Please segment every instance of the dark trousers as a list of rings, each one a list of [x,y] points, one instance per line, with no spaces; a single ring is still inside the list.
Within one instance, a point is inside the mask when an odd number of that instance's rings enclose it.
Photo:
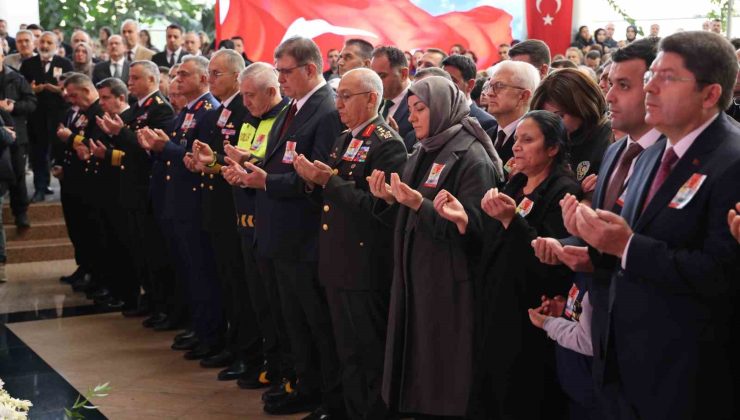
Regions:
[[[141,209],[128,209],[126,213],[128,221],[129,240],[131,241],[128,246],[130,251],[134,267],[135,282],[143,289],[153,312],[168,313],[167,299],[174,299],[166,295],[175,291],[175,279],[168,247],[159,225],[151,214]],[[179,301],[184,302],[184,295]]]
[[[130,307],[136,304],[139,293],[139,286],[135,280],[136,274],[135,265],[130,250],[131,238],[126,211],[119,206],[117,202],[112,200],[99,208],[101,224],[104,242],[99,253],[101,258],[106,264],[106,276],[109,280],[109,287],[112,294]]]
[[[620,381],[604,384],[603,387],[596,389],[597,398],[601,401],[603,409],[604,419],[615,420],[638,420],[639,418],[636,409],[627,401]]]
[[[162,234],[172,270],[172,283],[169,288],[165,285],[162,286],[162,293],[165,299],[166,314],[176,323],[190,318],[191,309],[189,308],[187,275],[184,273],[185,267],[181,265],[182,258],[179,256],[176,236],[174,231],[175,227],[172,220],[160,218],[156,220]]]
[[[326,291],[341,369],[341,380],[345,406],[350,419],[363,419],[379,401],[382,381],[389,302],[389,292],[372,290],[346,290],[328,287]]]
[[[289,352],[288,339],[283,320],[280,304],[278,288],[273,275],[263,276],[260,270],[265,270],[269,264],[256,256],[252,235],[239,233],[240,238],[244,271],[244,275],[249,293],[257,327],[262,340],[262,356],[266,364],[267,378],[270,382],[279,382],[283,377],[292,378],[292,365],[283,368],[283,360],[289,360]],[[269,278],[271,284],[266,284]],[[277,325],[280,324],[280,332]]]
[[[88,206],[80,193],[70,191],[66,186],[67,181],[61,180],[61,192],[60,196],[61,200],[64,219],[68,234],[73,246],[75,259],[78,266],[82,267],[85,272],[90,273],[93,271],[95,238],[92,238],[97,222],[93,209]]]
[[[202,230],[200,221],[184,220],[172,220],[172,240],[171,249],[176,271],[185,282],[193,328],[198,338],[202,343],[213,346],[220,345],[223,319],[220,285],[216,273],[216,267],[213,252],[208,235]]]
[[[43,191],[50,185],[50,163],[49,159],[50,151],[50,143],[51,139],[56,139],[56,129],[57,121],[53,118],[49,117],[35,118],[28,121],[28,126],[30,150],[29,157],[32,170],[34,174],[34,183],[35,191]]]
[[[331,411],[341,405],[339,366],[328,307],[324,293],[318,282],[317,275],[317,264],[313,262],[304,262],[282,259],[273,259],[272,262],[279,289],[283,312],[291,345],[291,349],[294,359],[294,367],[298,381],[298,390],[309,394],[323,391],[325,403]]]
[[[210,232],[211,243],[214,251],[218,277],[220,281],[224,316],[228,326],[225,338],[225,345],[238,357],[242,358],[251,366],[259,368],[262,363],[262,339],[252,305],[252,301],[245,273],[241,247],[241,241],[235,226],[231,231]]]
[[[14,216],[26,213],[29,204],[29,200],[26,182],[26,167],[28,156],[28,143],[12,143],[10,150],[11,156],[11,161],[15,177],[15,183],[9,186],[10,207]]]

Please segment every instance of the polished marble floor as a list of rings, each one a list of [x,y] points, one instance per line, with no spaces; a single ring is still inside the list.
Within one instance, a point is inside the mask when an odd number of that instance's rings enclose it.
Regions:
[[[98,384],[109,382],[113,388],[109,396],[92,400],[99,409],[84,412],[87,419],[278,419],[263,414],[259,391],[240,390],[234,382],[220,382],[215,379],[218,370],[204,369],[195,362],[183,360],[182,353],[169,350],[173,334],[153,332],[140,326],[141,318],[127,319],[116,313],[101,313],[80,294],[72,293],[69,287],[59,283],[58,276],[72,272],[75,265],[70,261],[57,262],[8,265],[9,282],[0,286],[0,373],[11,395],[31,400],[34,404],[30,414],[31,419],[63,419],[63,407],[71,406],[78,394]],[[301,418],[303,414],[287,418]]]

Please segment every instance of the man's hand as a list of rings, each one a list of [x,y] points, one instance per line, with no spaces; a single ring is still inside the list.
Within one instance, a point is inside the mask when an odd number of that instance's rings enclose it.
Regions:
[[[13,127],[3,126],[2,128],[9,134],[12,139],[12,140],[16,140],[16,133]]]
[[[558,252],[562,252],[562,246],[558,239],[546,237],[547,238],[538,237],[531,242],[535,255],[542,263],[550,265],[559,265],[563,263],[558,257]]]
[[[625,220],[620,216],[608,211],[600,210],[593,211],[590,207],[580,204],[576,210],[576,225],[582,239],[601,252],[620,257],[622,257],[628,242],[633,232]]]
[[[242,188],[246,187],[242,181],[242,176],[245,176],[247,173],[245,169],[237,162],[226,156],[225,161],[226,165],[222,167],[221,171],[223,177],[226,182],[233,186],[243,187]]]
[[[63,90],[63,88],[62,87],[55,84],[51,84],[47,83],[45,84],[44,85],[46,90],[53,93],[57,94],[61,94]]]
[[[516,203],[514,199],[503,193],[499,192],[497,188],[491,188],[484,196],[481,201],[481,207],[486,214],[502,223],[502,224],[506,230],[516,214]]]
[[[464,236],[469,221],[467,213],[461,203],[449,192],[443,189],[437,195],[434,200],[434,208],[441,217],[455,224],[460,234]]]
[[[243,184],[247,187],[257,189],[266,190],[266,179],[267,173],[262,169],[258,167],[250,162],[244,162],[243,165],[249,172],[242,178]]]
[[[598,180],[598,178],[597,174],[591,174],[582,180],[581,185],[582,191],[586,194],[594,191]]]
[[[90,139],[89,149],[93,156],[100,160],[104,160],[107,151],[107,147],[100,141],[96,141],[92,139]]]
[[[555,317],[559,317],[563,315],[566,302],[562,296],[556,296],[552,298],[548,298],[547,296],[543,295],[541,298],[541,309],[543,314]]]
[[[60,123],[58,126],[56,133],[57,137],[63,142],[66,142],[69,137],[71,136],[72,132],[71,130]]]
[[[565,246],[556,251],[557,258],[574,272],[592,273],[594,270],[588,251],[588,247]]]
[[[163,130],[159,129],[153,130],[147,127],[139,130],[137,136],[140,146],[146,150],[157,152],[161,152],[169,140],[169,138]],[[141,137],[139,137],[139,133],[141,133]]]
[[[731,209],[728,214],[728,224],[732,235],[740,244],[740,202],[738,202],[735,207],[735,210]]]
[[[333,174],[332,168],[322,162],[317,160],[312,163],[305,156],[301,154],[294,159],[294,167],[299,176],[307,182],[314,185],[325,186]]]
[[[46,83],[40,84],[38,84],[34,81],[32,81],[31,86],[32,90],[34,94],[38,94],[43,91],[45,90]]]
[[[401,204],[408,207],[417,212],[423,202],[423,197],[420,193],[401,181],[398,173],[391,173],[391,191],[396,201]]]
[[[90,151],[84,143],[80,142],[79,143],[75,143],[73,147],[79,160],[84,161],[86,161],[90,159],[91,155]]]
[[[199,173],[202,171],[197,170],[195,166],[195,162],[192,154],[193,153],[187,152],[183,158],[183,163],[186,168],[190,171],[195,173]]]
[[[107,134],[111,136],[118,135],[124,126],[124,122],[122,120],[119,115],[115,114],[106,113],[103,117],[96,116],[96,122],[99,127]]]
[[[370,191],[373,196],[384,201],[389,205],[393,205],[396,201],[394,196],[393,196],[390,184],[385,182],[385,172],[375,169],[367,179]]]
[[[224,150],[227,156],[237,163],[242,164],[248,160],[251,156],[251,152],[247,150],[242,148],[236,147],[230,144],[224,145]]]
[[[56,178],[60,180],[64,179],[63,178],[63,170],[62,166],[58,165],[54,165],[51,169],[51,174]]]
[[[209,165],[213,164],[216,158],[215,154],[209,145],[199,140],[195,140],[192,147],[192,153],[195,160],[199,163],[203,165]]]
[[[572,236],[580,237],[577,226],[575,220],[576,210],[579,205],[579,203],[575,196],[570,194],[566,194],[563,199],[560,200],[560,204],[562,211],[562,216],[565,228]]]
[[[542,306],[541,307],[528,309],[528,313],[531,323],[538,328],[543,329],[545,321],[549,316],[543,314]]]
[[[11,99],[3,99],[5,100],[0,100],[0,109],[9,113],[12,113],[14,109],[14,101]]]

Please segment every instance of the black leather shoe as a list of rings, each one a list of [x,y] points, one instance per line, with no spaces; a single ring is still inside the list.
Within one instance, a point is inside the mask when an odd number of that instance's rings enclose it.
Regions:
[[[222,370],[218,373],[217,378],[220,381],[225,381],[238,380],[241,376],[247,372],[247,364],[241,359],[237,359],[227,368]]]
[[[142,321],[142,325],[147,328],[152,328],[156,325],[165,321],[167,318],[166,314],[162,313],[156,313],[154,314]]]
[[[265,403],[264,407],[264,411],[269,414],[276,415],[286,415],[304,412],[311,412],[317,409],[321,404],[322,399],[320,393],[312,394],[308,394],[296,391],[273,403]]]
[[[27,229],[31,227],[30,221],[29,221],[27,213],[24,212],[15,216],[15,224],[18,229]]]
[[[307,416],[302,419],[303,420],[330,420],[334,418],[329,413],[323,406],[321,406]]]
[[[126,306],[125,302],[122,301],[114,298],[111,298],[113,299],[105,304],[105,308],[111,310],[119,311],[123,310]]]
[[[81,266],[78,266],[74,273],[68,276],[61,276],[60,278],[60,282],[71,284],[75,283],[77,281],[85,276],[85,274]]]
[[[186,339],[173,343],[171,347],[172,350],[184,350],[189,351],[195,349],[199,344],[199,340],[195,337],[191,337],[193,338]]]
[[[45,200],[45,195],[46,195],[43,190],[39,190],[34,193],[30,201],[33,203],[37,202],[41,202]]]
[[[282,382],[271,384],[269,388],[262,395],[262,400],[267,404],[271,403],[275,403],[281,400],[287,396],[292,390],[290,382],[286,379],[283,379]],[[245,381],[242,381],[243,384]],[[239,384],[239,380],[237,383]]]
[[[101,288],[96,291],[97,292],[92,293],[92,298],[95,299],[100,299],[105,298],[111,295],[110,291],[109,290],[105,288]]]
[[[174,339],[175,342],[181,341],[187,339],[194,338],[196,333],[192,330],[187,330],[185,331],[180,333],[175,336]]]
[[[212,357],[220,353],[221,349],[215,346],[204,344],[200,344],[195,348],[189,351],[184,354],[184,358],[187,360],[197,360]]]
[[[203,358],[200,362],[200,366],[204,368],[222,368],[230,366],[234,361],[234,357],[233,353],[227,350],[224,350],[219,353],[211,357]]]
[[[267,370],[262,369],[258,371],[247,371],[239,377],[237,381],[237,385],[243,389],[259,389],[264,388],[270,386],[271,382],[267,377]]]
[[[47,186],[44,190],[45,195],[52,195],[54,194],[54,190],[51,188]]]
[[[71,285],[74,292],[85,292],[95,287],[95,283],[92,280],[92,275],[86,274],[73,281]]]
[[[141,305],[138,305],[122,312],[122,316],[129,318],[146,316],[150,314],[149,308]]]
[[[163,321],[154,325],[153,328],[156,331],[162,332],[163,331],[171,331],[178,330],[180,326],[179,325],[179,324],[168,317],[165,317],[167,318]]]
[[[99,298],[95,298],[93,299],[95,304],[101,305],[105,305],[112,302],[116,300],[111,294],[108,294],[103,297]]]

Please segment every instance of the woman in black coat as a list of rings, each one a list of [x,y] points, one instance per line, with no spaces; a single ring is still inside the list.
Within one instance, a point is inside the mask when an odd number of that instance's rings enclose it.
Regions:
[[[376,214],[381,218],[390,206],[399,206],[395,225],[394,248],[394,274],[391,293],[382,394],[391,411],[405,413],[416,418],[428,416],[463,417],[466,413],[472,377],[473,337],[473,296],[472,273],[477,259],[467,251],[476,246],[470,243],[481,236],[482,224],[479,201],[484,192],[503,178],[502,166],[490,140],[476,120],[469,117],[469,108],[464,94],[450,81],[438,76],[431,76],[409,88],[409,119],[421,144],[410,157],[401,176],[394,173],[388,186],[383,172],[374,171],[369,180],[370,190],[377,197]],[[434,210],[433,199],[443,188],[458,196],[469,217],[466,230],[460,231],[456,225],[439,216]]]
[[[537,236],[566,235],[559,203],[566,193],[577,194],[581,189],[566,166],[565,140],[567,136],[561,119],[555,114],[544,111],[531,111],[523,117],[516,130],[516,141],[513,147],[516,173],[500,192],[496,189],[488,190],[481,202],[481,208],[490,217],[484,217],[484,244],[475,280],[476,340],[475,375],[469,413],[470,418],[491,419],[539,419],[557,412],[560,394],[553,369],[553,347],[544,334],[529,323],[528,309],[540,305],[541,296],[566,295],[570,284],[570,272],[562,266],[552,266],[539,263],[530,244]],[[457,225],[464,224],[465,212],[452,194],[442,192],[435,202],[438,213]]]

